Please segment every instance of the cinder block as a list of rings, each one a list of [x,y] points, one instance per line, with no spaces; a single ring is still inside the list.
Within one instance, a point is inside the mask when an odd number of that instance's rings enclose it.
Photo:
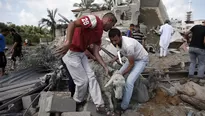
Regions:
[[[44,110],[47,112],[52,112],[50,113],[55,112],[75,112],[76,110],[76,103],[71,97],[71,93],[69,92],[53,92],[53,93],[50,97],[46,97],[48,98],[46,99],[48,104],[47,105],[46,109]]]
[[[64,112],[66,113],[62,113],[61,116],[91,116],[91,113],[89,112]]]
[[[26,96],[22,98],[23,108],[26,109],[27,109],[35,98],[39,93],[35,93],[37,94],[31,94],[33,95]],[[31,107],[31,108],[35,108],[38,104],[39,100],[39,96],[34,102]]]

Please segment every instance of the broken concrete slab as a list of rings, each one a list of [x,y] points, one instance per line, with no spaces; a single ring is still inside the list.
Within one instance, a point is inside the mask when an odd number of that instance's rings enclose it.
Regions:
[[[38,105],[39,99],[38,97],[34,102],[33,104],[32,101],[36,98],[39,93],[34,93],[36,94],[31,94],[33,95],[26,96],[22,98],[23,108],[25,109],[29,108],[30,104],[32,103],[31,109],[32,108],[34,108]]]
[[[66,113],[62,113],[61,116],[91,116],[91,112],[90,114],[90,112],[64,112]],[[94,115],[92,115],[92,116],[96,116]]]
[[[71,97],[71,93],[69,92],[52,92],[52,95],[46,98],[47,103],[48,103],[45,110],[47,112],[75,112],[76,110],[76,103]]]
[[[93,116],[105,116],[102,114],[100,114],[96,112],[96,105],[93,105],[95,104],[91,102],[87,102],[84,107],[84,111],[88,111],[92,113],[90,114]]]
[[[47,113],[45,110],[48,103],[46,99],[47,97],[52,96],[52,92],[48,91],[49,92],[41,92],[41,95],[39,101],[40,110],[39,111],[38,116],[50,116],[50,113]]]

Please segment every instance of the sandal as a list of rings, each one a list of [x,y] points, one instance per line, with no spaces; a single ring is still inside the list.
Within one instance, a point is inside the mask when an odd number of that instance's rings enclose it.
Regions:
[[[126,111],[120,107],[121,108],[117,108],[116,112],[115,110],[115,115],[113,116],[120,116]]]
[[[97,107],[96,110],[97,113],[103,114],[107,116],[112,116],[110,110],[109,112],[108,108],[102,107]]]

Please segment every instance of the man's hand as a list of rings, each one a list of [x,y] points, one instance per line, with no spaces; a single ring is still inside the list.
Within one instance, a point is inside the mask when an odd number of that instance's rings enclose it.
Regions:
[[[10,53],[12,53],[12,55],[14,51],[13,47],[11,50],[10,48]]]
[[[68,43],[64,44],[62,44],[64,45],[60,47],[56,50],[55,55],[60,58],[61,58],[66,54],[70,47],[70,44]]]

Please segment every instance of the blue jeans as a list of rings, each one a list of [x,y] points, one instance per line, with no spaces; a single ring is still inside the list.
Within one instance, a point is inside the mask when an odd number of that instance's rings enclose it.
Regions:
[[[139,76],[143,71],[149,60],[148,56],[145,57],[141,60],[137,60],[136,59],[135,64],[134,66],[130,72],[129,76],[127,78],[125,87],[123,95],[122,103],[121,104],[121,108],[125,110],[128,108],[132,95],[135,82],[138,78]],[[129,63],[129,61],[128,61],[121,67],[120,72],[123,72],[128,67]]]
[[[189,75],[192,76],[194,75],[195,69],[197,62],[198,60],[198,66],[197,77],[202,77],[200,78],[204,77],[205,67],[205,49],[196,48],[192,47],[189,48],[190,60],[191,63],[190,64],[189,71]]]

